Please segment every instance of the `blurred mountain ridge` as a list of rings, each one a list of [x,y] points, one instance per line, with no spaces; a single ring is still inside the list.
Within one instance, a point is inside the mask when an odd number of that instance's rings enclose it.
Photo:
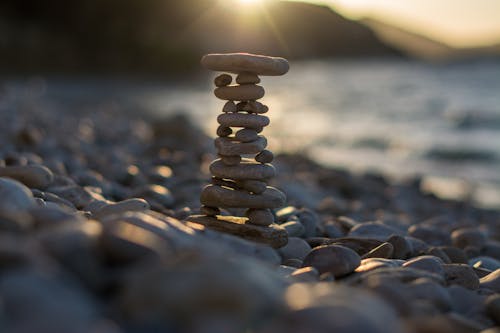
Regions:
[[[198,62],[201,55],[208,52],[250,52],[288,57],[292,59],[319,58],[402,57],[402,52],[382,42],[371,29],[357,22],[344,18],[327,7],[305,3],[267,0],[262,6],[242,6],[235,1],[207,0],[105,0],[66,1],[62,0],[5,0],[0,3],[0,72],[28,72],[33,71],[119,73],[168,73],[198,68]]]
[[[477,59],[498,59],[500,56],[500,43],[491,46],[477,47],[459,48],[451,46],[426,36],[403,29],[380,21],[372,18],[364,18],[358,21],[373,29],[378,37],[384,42],[399,50],[410,57],[430,61],[455,61]]]

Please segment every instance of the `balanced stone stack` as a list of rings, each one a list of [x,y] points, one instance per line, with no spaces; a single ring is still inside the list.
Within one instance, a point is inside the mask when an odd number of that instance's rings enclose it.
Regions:
[[[271,209],[283,206],[286,199],[284,194],[276,188],[267,186],[268,181],[275,176],[275,169],[271,164],[274,155],[266,149],[267,143],[265,136],[259,134],[270,122],[268,117],[262,114],[268,113],[268,107],[258,101],[264,96],[264,88],[259,85],[260,81],[259,75],[277,76],[285,74],[290,68],[286,59],[242,53],[231,54],[210,54],[203,57],[201,62],[204,67],[211,70],[226,72],[216,77],[214,81],[216,88],[214,92],[217,98],[227,101],[217,119],[219,125],[215,144],[219,158],[210,164],[210,171],[213,177],[212,183],[203,189],[200,200],[202,204],[201,215],[191,217],[190,221],[202,224],[211,228],[241,236],[253,240],[267,243],[275,247],[283,246],[287,240],[287,234],[282,228],[274,224],[274,216]],[[220,216],[220,208],[246,208],[245,217]],[[231,84],[234,78],[229,73],[236,74],[236,84]]]

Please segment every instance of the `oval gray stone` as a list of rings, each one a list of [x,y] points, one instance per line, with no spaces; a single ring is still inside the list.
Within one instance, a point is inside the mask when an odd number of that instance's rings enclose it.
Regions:
[[[261,98],[265,95],[265,91],[262,86],[254,85],[237,85],[233,86],[227,86],[219,87],[214,90],[214,93],[216,97],[223,100],[238,101],[257,100]]]
[[[218,153],[221,155],[230,156],[248,154],[256,154],[264,150],[267,145],[267,141],[264,136],[260,136],[254,141],[245,143],[236,141],[232,138],[224,137],[215,138],[214,143]]]
[[[288,259],[298,259],[303,260],[306,256],[311,250],[310,245],[306,241],[301,238],[295,237],[289,237],[287,245],[279,249],[278,252],[282,257],[284,261]]]
[[[228,127],[243,127],[255,129],[257,130],[268,125],[269,125],[270,121],[268,117],[260,115],[251,114],[235,113],[226,113],[220,114],[217,118],[218,124]]]
[[[212,175],[218,178],[240,180],[238,179],[247,180],[251,179],[254,180],[263,180],[268,179],[274,177],[276,173],[275,169],[272,165],[268,164],[261,164],[243,161],[239,164],[235,166],[229,166],[225,164],[219,159],[218,159],[211,163],[209,169]]]
[[[33,197],[32,192],[25,186],[19,182],[11,179],[5,178],[0,178],[0,216],[9,217],[13,217],[19,214],[24,213],[35,206],[35,201]]]
[[[115,214],[119,214],[131,211],[144,211],[149,210],[150,206],[146,200],[138,198],[131,198],[119,202],[106,204],[95,212],[93,215],[94,218],[99,219],[109,215]]]
[[[289,237],[299,237],[303,235],[305,231],[304,227],[300,222],[296,221],[289,221],[282,224],[281,225],[286,231],[287,232]]]
[[[393,235],[397,234],[401,234],[401,231],[391,227],[379,222],[365,222],[367,223],[362,223],[355,226],[351,229],[348,235],[350,237],[359,237],[375,239],[381,241],[385,241]]]
[[[350,248],[360,255],[364,254],[381,245],[383,242],[379,241],[375,239],[365,238],[344,237],[336,239],[327,239],[326,242],[328,242],[320,245],[330,245],[332,244],[339,245]]]
[[[321,274],[329,272],[336,277],[340,277],[351,273],[360,265],[361,259],[357,253],[350,249],[342,246],[334,245],[327,245],[314,248],[304,259],[303,263],[303,267],[310,266],[315,267],[319,272]]]
[[[273,223],[274,223],[274,216],[270,210],[268,209],[248,209],[245,213],[245,214],[248,218],[248,223],[256,225],[267,226]]]
[[[278,57],[274,57],[244,53],[228,53],[226,54],[208,54],[202,57],[201,62],[202,66],[210,70],[217,71],[222,71],[239,74],[242,73],[252,73],[257,75],[270,76],[278,76],[286,74],[289,69],[289,65],[286,59]]]
[[[235,138],[239,141],[244,143],[249,142],[251,142],[257,140],[259,137],[258,133],[254,130],[253,129],[243,128],[235,133]]]
[[[419,256],[411,259],[404,263],[402,267],[407,267],[426,271],[444,276],[445,272],[442,266],[444,264],[440,258],[434,256],[426,255],[422,255],[424,256]]]
[[[264,150],[255,156],[255,160],[258,162],[263,163],[270,163],[273,161],[274,157],[273,153],[271,151],[267,150]]]
[[[364,282],[368,281],[372,279],[385,279],[398,280],[402,282],[410,282],[422,278],[426,278],[441,284],[445,283],[444,277],[441,275],[429,272],[429,271],[419,269],[415,269],[410,267],[381,267],[383,268],[374,269],[358,276],[359,282],[364,281]]]
[[[243,111],[251,113],[255,113],[260,114],[267,113],[269,109],[267,106],[257,101],[245,101],[247,102],[242,102],[238,103],[237,107],[238,111]]]
[[[200,200],[203,205],[216,207],[237,208],[275,208],[283,206],[285,204],[286,198],[284,194],[276,188],[268,187],[263,193],[258,195],[254,194],[250,194],[244,191],[234,190],[212,185],[207,185],[202,191]]]
[[[53,173],[47,168],[41,165],[27,165],[23,166],[12,166],[0,167],[0,177],[8,177],[16,180],[31,188],[44,189],[48,187],[52,182],[54,178]]]
[[[450,285],[459,285],[468,289],[476,290],[479,286],[479,279],[475,272],[469,265],[465,264],[442,264],[445,274],[445,278],[449,286]]]

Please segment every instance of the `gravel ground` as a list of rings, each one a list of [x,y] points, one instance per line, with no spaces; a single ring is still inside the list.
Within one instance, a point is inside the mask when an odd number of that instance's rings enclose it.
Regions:
[[[59,108],[26,104],[0,109],[0,331],[20,333],[86,332],[105,333],[193,332],[197,333],[252,332],[260,333],[343,332],[425,333],[430,332],[500,332],[500,212],[477,209],[464,202],[445,201],[420,191],[420,180],[416,178],[404,183],[392,184],[376,174],[354,175],[346,171],[324,168],[299,155],[280,155],[274,162],[279,174],[272,183],[287,194],[288,206],[274,211],[277,221],[288,233],[288,245],[278,249],[207,229],[185,221],[189,215],[198,213],[200,191],[209,181],[208,165],[214,157],[212,141],[182,115],[152,122],[111,109],[80,110],[78,106]]]

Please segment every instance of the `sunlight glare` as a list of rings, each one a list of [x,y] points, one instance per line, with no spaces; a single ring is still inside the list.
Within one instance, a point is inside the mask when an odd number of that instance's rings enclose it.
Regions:
[[[238,0],[240,4],[245,5],[254,5],[262,2],[264,0]]]

